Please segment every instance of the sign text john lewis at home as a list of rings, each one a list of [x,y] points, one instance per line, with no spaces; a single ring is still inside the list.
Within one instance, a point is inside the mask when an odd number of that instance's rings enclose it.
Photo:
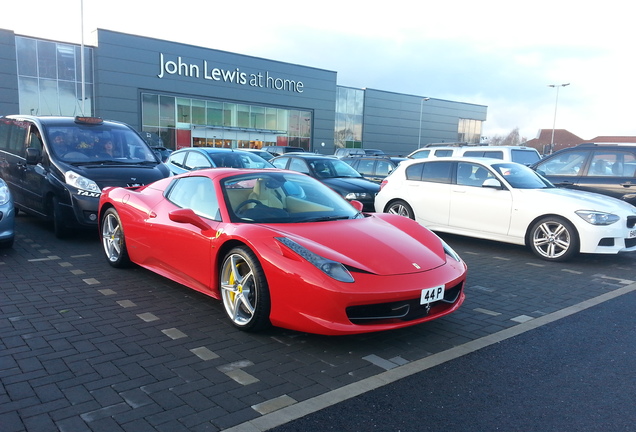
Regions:
[[[303,93],[304,83],[301,81],[292,80],[274,76],[267,71],[263,72],[251,73],[244,72],[237,68],[230,70],[212,67],[209,66],[207,61],[203,60],[201,65],[193,63],[184,62],[179,55],[176,60],[167,60],[162,52],[160,55],[160,72],[156,77],[163,78],[168,75],[175,75],[195,78],[215,81],[239,85],[248,85],[253,87],[268,88],[276,90]]]

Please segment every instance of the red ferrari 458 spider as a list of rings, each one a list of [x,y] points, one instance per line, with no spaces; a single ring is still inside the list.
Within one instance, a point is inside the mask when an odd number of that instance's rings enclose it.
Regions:
[[[452,249],[434,234],[414,221],[399,215],[360,213],[361,203],[347,202],[337,193],[309,176],[285,170],[247,170],[219,168],[195,171],[134,188],[105,188],[100,201],[100,230],[105,257],[112,266],[121,267],[134,263],[184,285],[221,300],[232,323],[241,330],[256,331],[272,325],[305,332],[330,335],[350,334],[399,328],[424,322],[454,312],[463,303],[466,265]]]

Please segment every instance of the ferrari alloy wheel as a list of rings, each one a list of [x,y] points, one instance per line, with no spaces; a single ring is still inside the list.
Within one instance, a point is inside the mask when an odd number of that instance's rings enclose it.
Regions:
[[[415,219],[413,211],[409,204],[404,201],[400,200],[396,200],[389,205],[386,211],[387,213],[400,215],[401,216],[407,217],[411,219]]]
[[[263,329],[269,325],[270,301],[268,286],[264,273],[257,258],[251,250],[245,247],[236,247],[227,254],[223,262],[220,275],[221,296],[225,310],[231,321],[237,328],[247,331],[255,331]]]
[[[531,228],[529,238],[529,244],[533,252],[542,259],[553,261],[563,261],[568,259],[578,253],[579,244],[577,234],[574,228],[569,222],[562,218],[558,217],[546,217],[536,222]]]
[[[120,218],[117,212],[114,208],[107,209],[102,217],[101,226],[102,246],[106,257],[110,265],[117,268],[125,267],[130,264],[130,260],[128,256],[123,229]]]

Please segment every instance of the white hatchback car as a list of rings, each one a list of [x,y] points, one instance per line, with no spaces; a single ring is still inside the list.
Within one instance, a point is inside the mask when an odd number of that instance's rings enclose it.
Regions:
[[[404,161],[383,181],[382,187],[375,200],[375,211],[400,214],[411,218],[433,231],[444,232],[528,246],[538,256],[546,260],[557,261],[565,260],[578,253],[615,254],[621,252],[636,251],[636,207],[617,199],[598,194],[558,188],[526,166],[512,162],[483,158],[435,158],[437,159]]]

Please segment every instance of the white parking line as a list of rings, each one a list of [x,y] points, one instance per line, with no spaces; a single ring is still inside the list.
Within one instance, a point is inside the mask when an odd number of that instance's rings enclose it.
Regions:
[[[630,292],[636,291],[636,282],[626,286],[566,308],[525,322],[439,353],[409,363],[386,371],[379,374],[289,406],[224,430],[224,432],[262,432],[297,419],[391,383],[403,378],[407,377],[494,344],[569,316]]]

